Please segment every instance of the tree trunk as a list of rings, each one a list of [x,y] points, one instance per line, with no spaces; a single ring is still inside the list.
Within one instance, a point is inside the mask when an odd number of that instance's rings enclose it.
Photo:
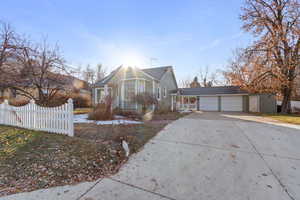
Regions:
[[[286,87],[282,90],[283,99],[281,107],[281,113],[286,114],[292,113],[291,112],[291,102],[292,88]]]

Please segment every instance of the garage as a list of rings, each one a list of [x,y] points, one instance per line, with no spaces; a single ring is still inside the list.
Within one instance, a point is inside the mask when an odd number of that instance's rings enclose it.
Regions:
[[[200,97],[199,100],[200,106],[200,110],[207,111],[218,111],[218,97]]]
[[[237,111],[242,112],[243,110],[243,96],[221,96],[221,111]]]

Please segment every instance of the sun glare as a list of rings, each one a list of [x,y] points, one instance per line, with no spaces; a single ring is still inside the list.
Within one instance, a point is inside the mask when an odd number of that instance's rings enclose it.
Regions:
[[[122,58],[122,64],[126,66],[137,67],[137,66],[141,66],[142,62],[142,60],[140,56],[136,54],[130,53],[132,54],[125,54]]]

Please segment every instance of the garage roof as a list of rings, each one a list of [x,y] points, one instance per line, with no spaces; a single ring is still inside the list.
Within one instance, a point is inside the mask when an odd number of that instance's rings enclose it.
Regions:
[[[238,86],[221,86],[219,87],[209,87],[191,88],[182,88],[178,89],[178,94],[183,95],[192,95],[196,96],[205,95],[212,95],[231,94],[248,94],[248,92],[244,90],[243,90]]]

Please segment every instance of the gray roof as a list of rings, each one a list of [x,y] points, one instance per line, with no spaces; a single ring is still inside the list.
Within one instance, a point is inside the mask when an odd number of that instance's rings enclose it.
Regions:
[[[197,96],[204,95],[212,95],[231,94],[248,94],[248,92],[244,90],[243,90],[238,86],[220,86],[218,87],[209,87],[191,88],[182,88],[178,89],[179,94],[182,95],[193,95]]]
[[[168,69],[173,67],[169,66],[165,66],[163,67],[159,67],[151,68],[143,69],[141,70],[145,72],[154,78],[158,80],[160,80]]]
[[[170,68],[173,68],[170,66],[167,66],[163,67],[159,67],[143,69],[141,70],[155,79],[160,80],[166,71]],[[115,70],[113,71],[107,76],[101,80],[95,83],[95,86],[98,87],[104,87],[104,85],[108,83],[114,76],[122,67],[122,65]]]
[[[113,71],[108,75],[101,80],[95,83],[94,85],[98,87],[104,87],[104,85],[108,83],[114,76],[119,70],[120,69],[123,67],[121,66],[119,67]]]

